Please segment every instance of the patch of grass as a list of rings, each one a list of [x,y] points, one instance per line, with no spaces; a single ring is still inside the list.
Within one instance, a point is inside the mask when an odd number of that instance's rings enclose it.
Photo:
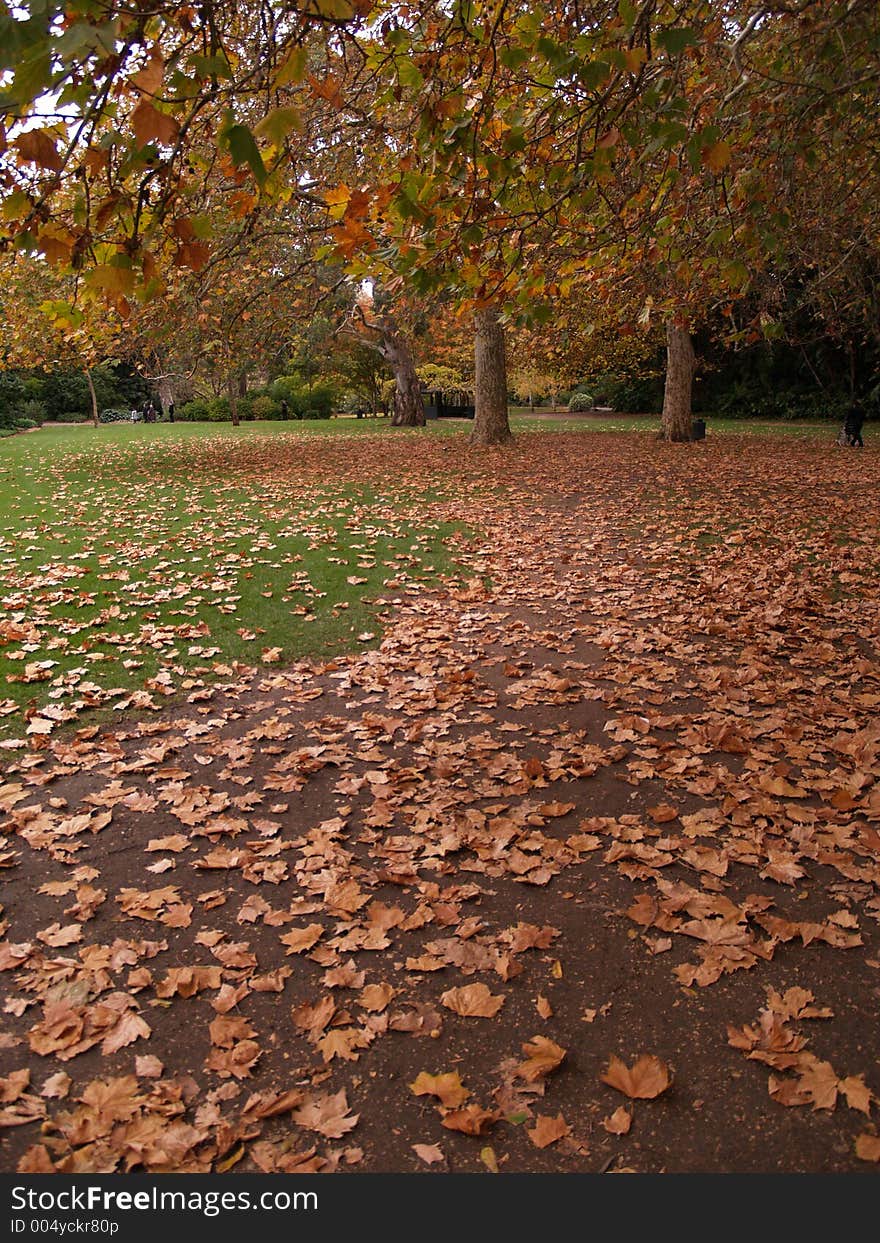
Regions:
[[[294,493],[272,471],[273,456],[246,462],[238,456],[245,441],[253,448],[255,429],[173,425],[49,429],[43,435],[17,439],[0,450],[0,738],[23,737],[27,717],[62,723],[97,705],[143,704],[144,692],[157,701],[194,690],[200,681],[230,676],[236,663],[276,665],[302,656],[327,657],[379,641],[376,598],[397,596],[455,571],[444,541],[455,527],[425,521],[418,497],[404,492],[378,497],[364,487],[328,482]],[[327,434],[315,421],[304,434]]]

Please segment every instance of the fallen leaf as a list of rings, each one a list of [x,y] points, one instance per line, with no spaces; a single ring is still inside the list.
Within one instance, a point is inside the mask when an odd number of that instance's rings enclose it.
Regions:
[[[638,1057],[631,1068],[616,1056],[612,1055],[607,1068],[600,1077],[601,1081],[620,1091],[632,1099],[655,1099],[669,1088],[672,1080],[668,1067],[657,1056],[644,1054]]]
[[[503,995],[493,995],[485,984],[479,983],[451,989],[441,995],[440,1000],[444,1006],[463,1017],[494,1017],[504,1004],[505,999]]]
[[[541,1149],[548,1147],[571,1132],[561,1113],[554,1118],[544,1115],[537,1115],[535,1126],[527,1131],[532,1143],[537,1147]]]

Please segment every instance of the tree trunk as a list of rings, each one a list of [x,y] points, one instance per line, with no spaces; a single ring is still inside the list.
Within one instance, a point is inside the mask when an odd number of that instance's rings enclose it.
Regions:
[[[169,405],[175,401],[175,390],[173,380],[170,375],[163,375],[156,383],[162,410],[167,419]]]
[[[507,386],[504,330],[493,307],[476,311],[474,319],[475,335],[475,418],[469,442],[479,445],[504,444],[512,438],[508,418]]]
[[[239,426],[238,404],[239,396],[237,379],[234,373],[230,372],[228,376],[227,389],[232,425],[234,428]]]
[[[669,322],[667,326],[667,362],[661,428],[661,439],[673,442],[686,442],[692,440],[692,386],[695,367],[695,356],[689,330]]]
[[[95,428],[99,428],[99,416],[97,398],[90,370],[87,366],[85,372],[91,400],[92,408],[92,420]]]
[[[386,331],[383,336],[381,353],[393,371],[396,386],[393,403],[392,426],[425,426],[426,420],[420,385],[411,352],[405,340],[398,334]]]

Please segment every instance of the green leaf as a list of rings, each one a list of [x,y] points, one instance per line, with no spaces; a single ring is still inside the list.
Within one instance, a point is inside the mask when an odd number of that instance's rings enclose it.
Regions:
[[[240,124],[235,124],[221,132],[221,141],[228,151],[235,166],[240,167],[245,164],[250,167],[258,184],[262,186],[266,179],[267,173],[259,149],[249,128]]]
[[[272,110],[255,127],[256,134],[269,140],[274,146],[281,146],[289,133],[302,127],[302,119],[299,110],[294,107],[281,107]]]
[[[656,43],[671,56],[678,55],[690,46],[695,46],[698,41],[696,33],[692,28],[670,28],[657,32]]]
[[[280,67],[275,78],[275,87],[283,87],[295,83],[300,83],[304,78],[307,64],[308,54],[306,47],[300,46],[293,49]]]
[[[424,83],[424,78],[417,66],[410,59],[401,59],[397,61],[398,78],[401,84],[406,87],[416,90],[420,90]]]

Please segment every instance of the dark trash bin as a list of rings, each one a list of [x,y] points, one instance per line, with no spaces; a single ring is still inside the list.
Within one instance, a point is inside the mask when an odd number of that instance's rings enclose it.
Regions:
[[[692,441],[704,440],[706,436],[706,422],[702,419],[694,419],[692,422]]]

